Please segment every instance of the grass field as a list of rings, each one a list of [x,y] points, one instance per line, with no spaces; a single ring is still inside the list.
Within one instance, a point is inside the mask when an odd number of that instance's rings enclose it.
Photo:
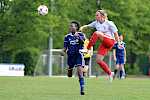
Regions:
[[[109,83],[105,78],[100,77],[99,79],[93,78],[86,78],[86,86],[85,91],[86,95],[82,96],[79,95],[79,86],[78,79],[76,78],[69,78],[71,79],[65,78],[60,78],[40,77],[0,77],[0,100],[150,100],[150,78],[128,78],[124,80],[114,80],[113,83]]]

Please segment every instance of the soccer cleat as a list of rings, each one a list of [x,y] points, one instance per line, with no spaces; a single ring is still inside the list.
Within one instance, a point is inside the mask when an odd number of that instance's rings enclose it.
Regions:
[[[110,76],[109,74],[109,81],[112,82],[113,80],[114,73],[111,72]]]
[[[85,95],[85,94],[82,90],[80,93],[81,95]]]
[[[125,76],[123,76],[119,79],[125,79]]]
[[[72,77],[72,73],[73,69],[69,69],[68,67],[68,71],[67,75],[68,77]]]
[[[88,53],[88,49],[80,49],[79,51],[82,53]]]

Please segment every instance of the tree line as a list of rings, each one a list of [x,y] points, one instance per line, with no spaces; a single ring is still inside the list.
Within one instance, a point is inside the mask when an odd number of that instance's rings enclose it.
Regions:
[[[150,27],[149,29],[150,21],[150,13],[149,15],[150,7],[150,1],[148,0],[91,0],[1,0],[0,3],[0,63],[20,63],[29,62],[26,66],[34,66],[40,53],[48,48],[48,37],[51,36],[54,41],[54,48],[63,48],[63,37],[67,34],[68,30],[68,25],[70,21],[75,20],[79,21],[81,25],[87,24],[91,21],[95,19],[95,14],[96,10],[100,9],[104,9],[107,11],[109,20],[112,20],[118,27],[119,31],[123,33],[127,47],[128,62],[134,69],[134,64],[136,61],[136,56],[142,54],[146,55],[150,55]],[[37,7],[42,4],[48,6],[49,10],[48,15],[44,16],[38,15],[37,11]],[[93,31],[87,30],[84,32],[89,36]],[[27,55],[31,59],[33,59],[33,61],[26,59]]]

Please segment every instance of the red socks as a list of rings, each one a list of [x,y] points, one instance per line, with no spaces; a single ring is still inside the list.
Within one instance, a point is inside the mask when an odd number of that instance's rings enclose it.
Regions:
[[[89,49],[95,44],[99,37],[98,36],[96,33],[97,32],[94,32],[91,37],[89,43],[87,47],[87,49]],[[108,66],[104,61],[99,61],[101,62],[97,62],[104,71],[109,75],[111,75],[111,71]]]
[[[89,49],[95,44],[98,39],[98,37],[96,33],[97,32],[94,32],[91,37],[89,43],[87,47],[87,49]]]
[[[101,62],[97,62],[104,71],[109,75],[111,75],[111,71],[108,66],[104,61],[99,61]]]

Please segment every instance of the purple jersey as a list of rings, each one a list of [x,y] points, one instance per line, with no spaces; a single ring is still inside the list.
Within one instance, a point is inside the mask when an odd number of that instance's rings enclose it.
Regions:
[[[79,34],[78,32],[79,36],[75,36],[74,34],[70,33],[65,36],[64,41],[64,48],[68,49],[67,50],[67,54],[71,54],[69,55],[79,53],[79,50],[82,49],[83,49],[83,44],[85,39],[85,35],[83,33],[79,32]]]
[[[124,52],[125,48],[125,43],[123,42],[122,41],[121,45],[117,45],[119,44],[117,42],[114,46],[114,49],[116,49],[116,56],[117,58],[124,57],[125,56]]]

